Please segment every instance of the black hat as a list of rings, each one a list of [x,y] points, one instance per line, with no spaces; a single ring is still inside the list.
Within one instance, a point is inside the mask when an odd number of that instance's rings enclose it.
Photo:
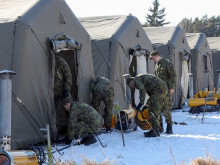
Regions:
[[[128,77],[126,80],[127,85],[129,86],[130,81],[134,79],[134,77]]]

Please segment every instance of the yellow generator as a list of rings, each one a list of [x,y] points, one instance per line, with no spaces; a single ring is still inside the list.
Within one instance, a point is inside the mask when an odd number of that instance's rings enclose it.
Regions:
[[[220,93],[215,93],[215,91],[203,91],[201,90],[193,96],[193,99],[190,99],[186,100],[186,106],[191,107],[189,111],[189,112],[193,114],[203,112],[212,112],[219,111],[220,99]]]
[[[35,152],[29,150],[21,151],[8,151],[0,150],[0,165],[38,165],[38,159],[36,154],[35,153]]]
[[[127,109],[121,110],[117,113],[113,119],[114,123],[115,129],[120,130],[121,130],[121,127],[123,131],[133,131],[131,130],[136,131],[137,129],[137,125],[135,121],[135,118],[137,114],[137,111],[131,106]],[[121,125],[120,123],[121,121]]]
[[[150,130],[152,127],[152,125],[150,121],[149,113],[147,107],[146,109],[142,109],[144,110],[138,112],[136,117],[135,119],[138,126],[143,130]]]

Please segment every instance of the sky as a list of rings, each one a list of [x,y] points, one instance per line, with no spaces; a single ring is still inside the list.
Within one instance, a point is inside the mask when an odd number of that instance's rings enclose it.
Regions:
[[[123,146],[121,131],[115,130],[112,133],[102,134],[98,136],[103,145],[107,145],[104,149],[98,141],[92,145],[86,146],[82,145],[76,146],[72,146],[60,152],[61,153],[55,152],[53,156],[54,156],[57,162],[58,160],[65,161],[75,161],[78,165],[82,165],[82,162],[85,158],[90,161],[96,160],[96,163],[102,163],[105,159],[114,163],[113,165],[178,165],[186,165],[194,159],[200,157],[204,157],[209,156],[220,161],[220,115],[216,112],[207,112],[204,114],[204,118],[202,112],[198,115],[182,111],[188,110],[188,108],[172,111],[173,120],[179,124],[173,126],[173,130],[174,134],[168,135],[162,133],[160,137],[150,138],[146,138],[143,133],[148,130],[141,130],[139,127],[137,131],[132,131],[124,133],[125,146]],[[188,125],[180,125],[181,122],[184,122]],[[65,146],[57,146],[58,150],[59,149]],[[164,128],[166,125],[164,122]],[[54,147],[52,151],[55,151]]]
[[[147,21],[146,20],[145,16],[149,13],[148,9],[153,6],[152,4],[154,0],[81,0],[77,1],[71,0],[65,0],[69,5],[77,17],[105,16],[112,15],[127,15],[131,14],[137,17],[142,24]],[[202,16],[207,15],[209,17],[216,16],[220,15],[220,9],[219,11],[220,1],[218,0],[159,0],[160,4],[160,9],[165,8],[165,12],[166,14],[165,18],[166,22],[171,22],[168,26],[175,26],[184,18],[191,18],[193,19],[197,17],[201,18]]]

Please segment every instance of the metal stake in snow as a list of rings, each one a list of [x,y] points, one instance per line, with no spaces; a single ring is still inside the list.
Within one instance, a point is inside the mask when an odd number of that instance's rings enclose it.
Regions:
[[[4,71],[0,71],[0,145],[1,149],[7,150],[7,151],[11,150],[11,102],[12,84],[12,75],[15,75],[15,72],[7,70],[2,70]]]

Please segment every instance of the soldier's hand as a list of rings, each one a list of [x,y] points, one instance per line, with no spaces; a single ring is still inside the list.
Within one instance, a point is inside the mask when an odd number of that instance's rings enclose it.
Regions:
[[[64,105],[64,109],[67,111],[71,110],[70,109],[71,103],[65,103]]]
[[[174,93],[174,89],[170,89],[169,93],[170,91],[170,95],[172,95]]]

